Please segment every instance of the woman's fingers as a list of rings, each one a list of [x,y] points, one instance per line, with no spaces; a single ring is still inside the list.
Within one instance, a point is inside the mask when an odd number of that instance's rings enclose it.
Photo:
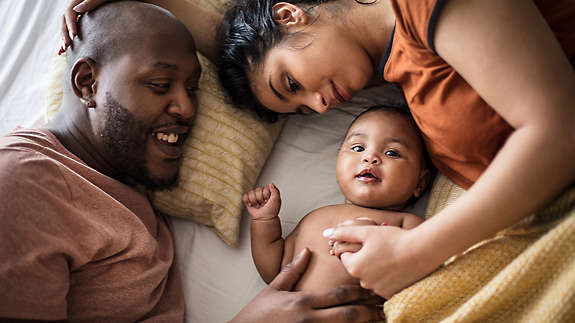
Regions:
[[[94,9],[104,3],[110,1],[108,0],[85,0],[83,1],[73,1],[76,3],[73,7],[72,5],[72,10],[73,10],[78,13],[84,13]]]
[[[338,258],[340,257],[342,253],[349,252],[356,252],[360,250],[362,248],[362,244],[358,243],[351,243],[340,241],[336,241],[330,249],[330,254],[337,256]]]
[[[323,231],[323,236],[331,240],[338,241],[343,241],[362,244],[368,229],[373,226],[342,226],[335,228],[329,228]]]

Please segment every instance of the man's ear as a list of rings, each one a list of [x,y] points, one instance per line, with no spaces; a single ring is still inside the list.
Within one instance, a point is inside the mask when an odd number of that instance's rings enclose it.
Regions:
[[[275,22],[281,27],[286,28],[298,27],[307,25],[309,19],[309,15],[300,7],[296,5],[290,3],[284,2],[279,2],[273,6],[274,18]]]
[[[74,65],[71,72],[71,86],[74,93],[86,107],[93,108],[96,106],[94,98],[97,90],[97,83],[96,79],[97,73],[97,65],[91,58],[80,58]]]
[[[413,193],[413,194],[415,198],[419,198],[422,194],[429,183],[431,179],[431,173],[428,169],[424,169],[420,174],[418,183]]]

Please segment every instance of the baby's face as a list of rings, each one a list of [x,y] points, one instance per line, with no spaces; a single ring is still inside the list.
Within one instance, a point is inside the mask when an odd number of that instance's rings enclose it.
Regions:
[[[338,183],[346,199],[356,205],[374,208],[401,209],[414,194],[417,198],[423,189],[422,184],[424,172],[422,161],[424,157],[422,143],[418,135],[417,130],[407,117],[399,113],[382,110],[375,110],[362,115],[350,128],[338,155],[337,166],[337,177]]]

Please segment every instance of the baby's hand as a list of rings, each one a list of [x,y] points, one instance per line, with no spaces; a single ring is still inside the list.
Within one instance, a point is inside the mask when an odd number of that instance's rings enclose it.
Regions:
[[[265,187],[258,187],[244,194],[242,200],[247,210],[252,217],[252,219],[270,219],[276,217],[279,213],[281,202],[280,192],[274,184],[270,184]]]

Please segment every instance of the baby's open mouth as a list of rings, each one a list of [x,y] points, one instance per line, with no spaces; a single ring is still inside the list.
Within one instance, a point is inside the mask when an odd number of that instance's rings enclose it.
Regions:
[[[381,181],[381,179],[370,170],[368,169],[364,169],[358,174],[354,177],[362,181],[370,182],[375,181]]]

